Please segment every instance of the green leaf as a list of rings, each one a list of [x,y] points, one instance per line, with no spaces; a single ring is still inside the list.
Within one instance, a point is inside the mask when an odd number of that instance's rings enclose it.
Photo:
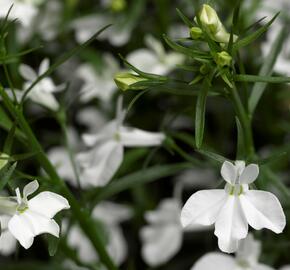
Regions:
[[[209,90],[210,84],[207,79],[204,79],[202,88],[199,92],[197,99],[196,107],[195,124],[195,133],[196,147],[199,149],[202,145],[204,133],[205,121],[205,120],[206,101]]]
[[[237,132],[237,160],[244,160],[245,158],[245,139],[242,127],[240,122],[237,116],[235,119],[236,120]]]
[[[288,33],[286,26],[284,26],[280,31],[275,41],[272,46],[270,51],[265,60],[259,72],[260,77],[261,76],[270,76],[272,73],[274,65],[278,56],[281,51],[282,47],[284,41],[287,36],[287,31]],[[249,110],[251,114],[254,112],[257,105],[266,88],[267,84],[268,83],[260,82],[256,82],[254,85],[248,102]]]
[[[103,188],[99,188],[91,193],[93,201],[94,199],[94,204],[98,202],[109,198],[117,194],[126,190],[137,186],[146,184],[159,179],[173,175],[185,169],[192,168],[192,164],[188,163],[175,163],[177,164],[162,165],[158,165],[141,170],[115,180]]]
[[[92,37],[82,44],[63,54],[55,63],[51,65],[49,69],[39,76],[29,87],[25,92],[22,98],[21,103],[22,104],[29,93],[33,88],[36,85],[44,78],[48,76],[53,72],[61,65],[64,63],[73,56],[77,54],[95,40],[98,35],[99,35],[105,30],[112,25],[107,25],[94,34]]]
[[[287,157],[288,152],[283,150],[279,152],[274,154],[269,157],[262,159],[257,160],[257,163],[260,165],[267,165],[274,162],[280,161],[280,159]]]
[[[11,154],[12,147],[15,136],[16,127],[16,123],[14,123],[9,131],[9,132],[6,138],[3,148],[3,152],[9,155]]]
[[[186,25],[190,28],[194,26],[193,22],[191,22],[191,20],[181,11],[177,8],[176,9],[176,10],[179,16]]]
[[[230,161],[230,160],[220,155],[204,149],[197,149],[196,151],[201,154],[208,158],[209,158],[220,163],[223,163],[225,161]]]
[[[56,253],[57,252],[60,240],[59,238],[52,235],[48,235],[47,237],[48,245],[48,251],[50,256],[53,257]]]
[[[254,82],[273,83],[289,83],[290,81],[290,77],[275,76],[275,77],[266,76],[254,75],[242,74],[238,74],[240,75],[234,75],[233,79],[236,81],[245,82]]]
[[[271,24],[272,24],[279,14],[278,12],[270,21],[256,31],[250,34],[244,38],[239,40],[233,44],[233,53],[237,51],[243,47],[244,47],[250,44],[257,39],[264,33],[267,31]]]
[[[0,191],[4,188],[11,178],[12,175],[17,165],[16,161],[15,163],[7,163],[0,171]]]
[[[231,56],[232,54],[232,50],[234,38],[234,34],[237,29],[237,27],[239,20],[239,16],[241,1],[239,0],[236,5],[234,9],[233,17],[232,22],[232,27],[230,35],[230,37],[228,45],[228,51]]]

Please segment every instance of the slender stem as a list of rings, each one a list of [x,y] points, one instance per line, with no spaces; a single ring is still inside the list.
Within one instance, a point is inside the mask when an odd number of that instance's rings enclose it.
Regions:
[[[14,107],[10,99],[3,89],[3,87],[0,87],[0,93],[3,99],[5,105],[12,115],[18,122],[19,125],[23,131],[26,135],[29,143],[30,148],[37,153],[37,159],[46,172],[50,177],[53,183],[60,188],[60,190],[62,193],[68,200],[70,204],[72,212],[75,218],[79,223],[81,227],[84,232],[88,237],[92,243],[96,251],[99,255],[102,262],[106,265],[108,269],[112,270],[116,270],[118,269],[114,264],[112,260],[108,254],[105,247],[104,247],[102,239],[98,232],[97,233],[96,227],[88,212],[84,210],[74,196],[67,187],[65,183],[58,175],[54,167],[49,160],[46,155],[42,147],[36,138],[34,134],[26,120],[23,115],[21,108]]]

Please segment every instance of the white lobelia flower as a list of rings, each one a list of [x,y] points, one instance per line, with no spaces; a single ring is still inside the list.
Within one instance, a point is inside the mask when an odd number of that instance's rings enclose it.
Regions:
[[[102,40],[108,40],[112,45],[117,46],[121,46],[127,43],[131,35],[132,30],[132,26],[126,23],[127,16],[111,16],[108,14],[94,14],[85,16],[75,20],[71,23],[71,28],[75,30],[75,37],[77,42],[81,44],[88,40],[90,38],[100,29],[105,26],[109,24],[113,24],[113,26],[109,27],[98,36],[97,39]]]
[[[19,242],[27,250],[33,243],[35,236],[45,233],[51,234],[59,238],[59,232],[60,230],[58,224],[52,218],[61,210],[70,208],[68,201],[63,197],[55,193],[46,191],[40,193],[28,201],[28,197],[38,189],[39,185],[36,180],[26,185],[23,190],[23,195],[22,197],[19,188],[16,189],[16,197],[0,197],[1,215],[8,216],[6,215],[12,216],[8,223],[8,230]]]
[[[161,42],[149,35],[145,37],[145,42],[148,48],[148,49],[145,48],[139,49],[127,55],[127,59],[129,63],[141,70],[145,72],[152,73],[160,75],[164,75],[172,71],[176,66],[176,65],[181,64],[185,60],[184,56],[179,53],[171,52],[167,53],[164,48]]]
[[[250,164],[246,166],[244,161],[236,161],[234,165],[230,162],[226,161],[222,164],[221,174],[225,181],[227,182],[224,189],[203,190],[195,193],[190,197],[184,206],[181,213],[181,224],[185,227],[191,224],[211,225],[215,223],[215,234],[218,238],[219,247],[222,251],[230,253],[237,251],[239,240],[244,239],[248,233],[248,224],[252,227],[257,230],[264,228],[270,229],[276,233],[281,233],[286,225],[285,215],[278,199],[273,194],[269,192],[249,189],[249,185],[255,181],[259,173],[259,167],[255,164]]]
[[[7,215],[2,215],[4,216],[0,216],[1,229],[0,244],[0,254],[6,256],[13,254],[15,252],[17,244],[17,241],[11,233],[9,232],[8,227],[9,219],[10,221],[11,217]]]
[[[27,97],[33,101],[51,110],[55,111],[59,109],[59,104],[53,94],[53,93],[64,90],[64,85],[56,86],[50,77],[46,77],[36,84],[29,93]],[[48,70],[49,66],[49,59],[45,58],[41,63],[37,74],[30,66],[23,64],[20,65],[19,70],[20,74],[26,81],[24,84],[24,91],[16,90],[17,99],[21,99],[26,89],[28,89],[35,80],[41,75]]]
[[[123,126],[123,122],[125,115],[125,111],[122,110],[122,102],[119,98],[117,109],[117,118],[104,126],[102,130],[95,134],[87,134],[83,135],[83,139],[86,145],[91,148],[85,152],[77,154],[77,160],[81,169],[81,182],[87,182],[93,186],[103,186],[107,184],[116,172],[121,164],[123,159],[124,147],[143,147],[156,146],[161,144],[165,137],[163,133],[151,132],[144,131],[140,129]]]
[[[103,224],[104,234],[104,241],[106,241],[106,248],[108,252],[111,256],[115,263],[118,265],[122,264],[126,258],[127,254],[127,244],[124,236],[119,224],[124,221],[128,220],[132,215],[131,209],[125,206],[118,204],[110,202],[102,202],[95,207],[92,213],[93,218],[99,221]],[[68,244],[74,248],[75,248],[81,260],[87,263],[93,263],[98,261],[98,254],[96,254],[92,245],[90,241],[86,237],[81,230],[77,225],[73,225],[70,229],[68,233]]]
[[[98,98],[107,103],[111,98],[116,89],[116,86],[113,79],[112,79],[119,70],[119,64],[113,56],[109,54],[105,54],[103,60],[102,71],[99,73],[95,70],[93,66],[89,64],[83,64],[78,68],[76,72],[76,76],[84,81],[84,85],[81,89],[80,95],[81,93],[80,100],[83,102],[89,102],[94,98]]]
[[[163,264],[169,261],[179,250],[181,248],[183,236],[183,229],[180,222],[180,217],[181,205],[180,201],[174,198],[169,198],[161,201],[159,205],[156,210],[146,212],[145,217],[146,221],[150,224],[142,228],[140,232],[140,236],[142,241],[142,249],[141,253],[144,261],[150,266],[153,267]]]
[[[12,5],[13,5],[9,15],[9,19],[13,20],[16,19],[20,22],[23,27],[29,27],[36,16],[38,12],[38,5],[39,5],[44,1],[42,0],[1,0],[0,18],[4,18],[6,17],[8,12]]]
[[[247,238],[241,241],[235,257],[228,255],[222,254],[224,253],[214,252],[208,253],[201,257],[194,265],[190,270],[214,270],[218,269],[227,270],[274,270],[274,269],[264,264],[259,263],[258,260],[260,255],[261,247],[260,242],[255,240],[250,233]]]

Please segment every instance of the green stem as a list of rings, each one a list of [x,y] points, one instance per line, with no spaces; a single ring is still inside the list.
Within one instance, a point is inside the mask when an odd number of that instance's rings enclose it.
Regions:
[[[50,177],[54,184],[59,187],[61,192],[69,201],[74,218],[78,221],[80,226],[85,234],[87,235],[99,256],[101,261],[106,265],[108,269],[112,270],[116,270],[118,269],[114,264],[107,252],[103,244],[102,240],[97,231],[94,222],[91,218],[88,212],[84,210],[74,196],[67,187],[65,183],[58,175],[54,167],[49,160],[46,155],[42,147],[36,138],[32,130],[23,115],[21,107],[15,108],[13,104],[8,96],[0,85],[0,92],[3,99],[5,105],[14,118],[18,121],[18,123],[22,130],[26,135],[30,148],[37,153],[37,159],[46,172]]]

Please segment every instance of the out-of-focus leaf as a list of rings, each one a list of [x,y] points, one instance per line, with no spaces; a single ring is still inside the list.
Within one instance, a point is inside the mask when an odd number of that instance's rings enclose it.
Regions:
[[[257,163],[260,165],[267,165],[271,163],[278,162],[280,159],[285,158],[288,153],[286,152],[288,151],[281,151],[279,152],[274,154],[269,157],[257,160]]]
[[[281,51],[282,47],[284,41],[287,36],[287,30],[285,25],[280,31],[274,43],[273,43],[269,53],[265,59],[265,60],[259,72],[260,77],[261,76],[270,76],[272,73],[274,65],[278,56]],[[266,88],[267,84],[268,83],[260,82],[256,82],[253,87],[248,103],[248,105],[250,113],[253,113],[262,95]]]
[[[265,32],[266,32],[271,25],[277,17],[279,14],[278,12],[270,21],[256,31],[243,38],[239,40],[233,44],[233,53],[237,51],[243,47],[244,47],[250,44],[257,39]]]
[[[16,126],[16,124],[14,123],[10,130],[9,131],[9,132],[6,138],[3,148],[3,152],[9,155],[11,154],[12,147],[15,136]]]
[[[58,249],[60,239],[54,236],[50,235],[47,236],[48,244],[48,252],[51,257],[53,257],[56,253]]]
[[[201,149],[197,149],[196,151],[201,154],[205,156],[206,157],[207,157],[220,163],[224,163],[222,162],[229,160],[227,161],[231,161],[220,155],[207,150]]]
[[[12,175],[17,165],[16,161],[15,163],[11,164],[12,163],[7,163],[0,171],[0,191],[4,188],[11,178]]]
[[[193,22],[191,22],[191,20],[181,11],[177,8],[176,9],[176,10],[179,16],[186,25],[190,28],[194,26]]]
[[[266,76],[253,75],[243,74],[245,75],[240,74],[242,75],[234,75],[234,79],[235,81],[246,82],[253,82],[272,83],[289,83],[290,81],[290,77],[274,76],[270,77]]]
[[[243,130],[240,122],[238,118],[239,117],[234,118],[236,119],[237,133],[237,160],[244,160],[245,158],[245,140]]]

